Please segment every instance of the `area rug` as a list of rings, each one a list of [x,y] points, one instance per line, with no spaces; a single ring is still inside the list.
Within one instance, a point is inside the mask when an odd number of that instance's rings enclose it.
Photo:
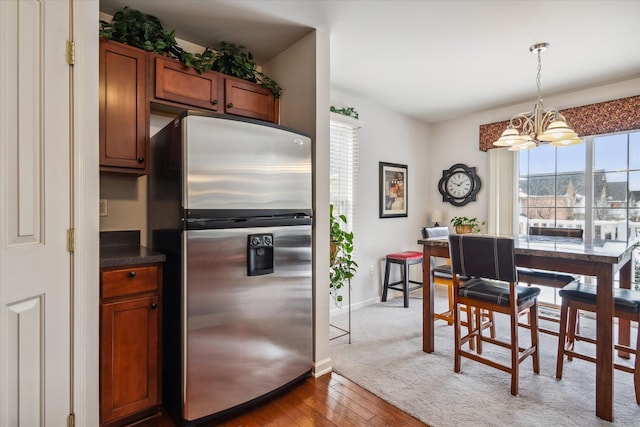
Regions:
[[[335,371],[432,427],[461,426],[640,426],[640,406],[636,405],[632,374],[616,371],[614,378],[614,423],[607,422],[595,416],[595,365],[581,360],[565,362],[562,381],[555,378],[557,338],[547,334],[540,334],[541,370],[539,375],[533,373],[530,358],[521,364],[519,396],[510,395],[510,378],[508,374],[463,357],[460,374],[453,371],[453,327],[441,321],[436,321],[435,353],[427,354],[422,351],[422,303],[420,290],[411,294],[410,308],[403,308],[402,298],[396,298],[352,311],[351,345],[346,336],[331,341],[331,355]],[[498,336],[508,337],[508,318],[497,314]],[[582,318],[581,323],[582,333],[593,331],[594,320]],[[507,358],[507,354],[493,346],[485,345],[485,353]],[[446,296],[437,293],[436,309],[446,306]],[[346,314],[332,316],[332,324],[346,323]],[[520,328],[521,338],[528,337],[528,330]],[[558,325],[550,322],[544,325],[550,328]]]

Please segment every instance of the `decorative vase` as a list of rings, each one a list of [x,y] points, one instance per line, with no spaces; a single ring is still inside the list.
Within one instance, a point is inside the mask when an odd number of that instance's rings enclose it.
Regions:
[[[457,234],[462,234],[471,233],[472,231],[472,226],[467,224],[463,225],[459,225],[455,227],[455,230]]]

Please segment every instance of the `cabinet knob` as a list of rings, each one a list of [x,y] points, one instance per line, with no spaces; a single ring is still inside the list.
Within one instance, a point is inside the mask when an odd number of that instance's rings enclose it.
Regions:
[[[227,108],[233,108],[233,103],[228,103],[227,106]]]
[[[129,278],[134,278],[136,276],[136,272],[134,271],[130,271],[128,274]]]
[[[217,105],[218,104],[218,100],[216,99],[212,101],[213,106],[214,105]]]
[[[137,159],[138,163],[144,163],[145,160],[144,157],[140,157]]]
[[[153,302],[150,307],[152,309],[157,309],[158,305],[157,303]]]

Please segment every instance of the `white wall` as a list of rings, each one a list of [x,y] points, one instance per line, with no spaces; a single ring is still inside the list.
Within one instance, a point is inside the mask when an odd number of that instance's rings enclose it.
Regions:
[[[446,224],[452,216],[477,217],[481,220],[487,220],[488,212],[488,204],[489,154],[479,150],[479,125],[510,119],[515,113],[532,110],[535,98],[531,102],[477,113],[453,120],[432,125],[431,130],[428,180],[430,184],[425,194],[431,207],[443,210]],[[443,170],[456,163],[463,163],[469,166],[476,166],[482,181],[482,188],[478,195],[478,201],[462,207],[455,207],[443,201],[437,189],[437,184]],[[634,79],[550,97],[544,99],[545,106],[563,109],[591,104],[640,94],[640,78]]]
[[[478,217],[482,221],[487,221],[488,215],[489,153],[479,150],[479,125],[508,119],[514,114],[532,109],[534,101],[481,112],[445,122],[430,125],[416,121],[367,101],[334,89],[331,93],[331,105],[338,107],[354,107],[365,124],[360,133],[360,157],[359,188],[356,196],[357,210],[354,224],[356,259],[360,267],[352,283],[352,307],[379,301],[384,267],[383,259],[386,253],[404,250],[421,250],[416,243],[420,227],[430,224],[430,216],[434,209],[442,209],[445,225],[454,216]],[[407,164],[409,175],[409,214],[407,218],[391,218],[379,219],[378,214],[378,161]],[[443,171],[456,163],[463,163],[469,166],[475,166],[482,180],[482,188],[476,201],[457,208],[443,201],[436,187]],[[562,109],[631,96],[640,94],[640,78],[545,98],[545,105]],[[374,265],[374,275],[369,275],[370,265]],[[331,306],[333,312],[337,311],[335,307]]]
[[[330,104],[338,108],[353,107],[358,111],[360,120],[364,121],[364,127],[360,129],[359,140],[360,162],[354,224],[355,258],[359,265],[359,269],[352,281],[352,307],[378,301],[381,295],[384,266],[383,260],[386,254],[407,250],[423,250],[417,243],[420,227],[427,225],[427,212],[431,211],[428,198],[428,189],[433,186],[429,171],[430,141],[429,125],[409,118],[363,99],[356,98],[332,89]],[[399,218],[379,218],[379,165],[380,161],[403,164],[408,166],[408,216]],[[422,279],[420,267],[412,267],[411,278]],[[370,266],[373,266],[374,273],[370,274]],[[397,274],[397,266],[392,269]]]

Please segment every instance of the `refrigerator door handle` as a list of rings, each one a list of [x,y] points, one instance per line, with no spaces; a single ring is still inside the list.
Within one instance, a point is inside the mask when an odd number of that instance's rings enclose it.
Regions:
[[[247,276],[253,276],[272,274],[274,271],[274,255],[273,234],[267,233],[260,234],[249,234],[247,240]]]

